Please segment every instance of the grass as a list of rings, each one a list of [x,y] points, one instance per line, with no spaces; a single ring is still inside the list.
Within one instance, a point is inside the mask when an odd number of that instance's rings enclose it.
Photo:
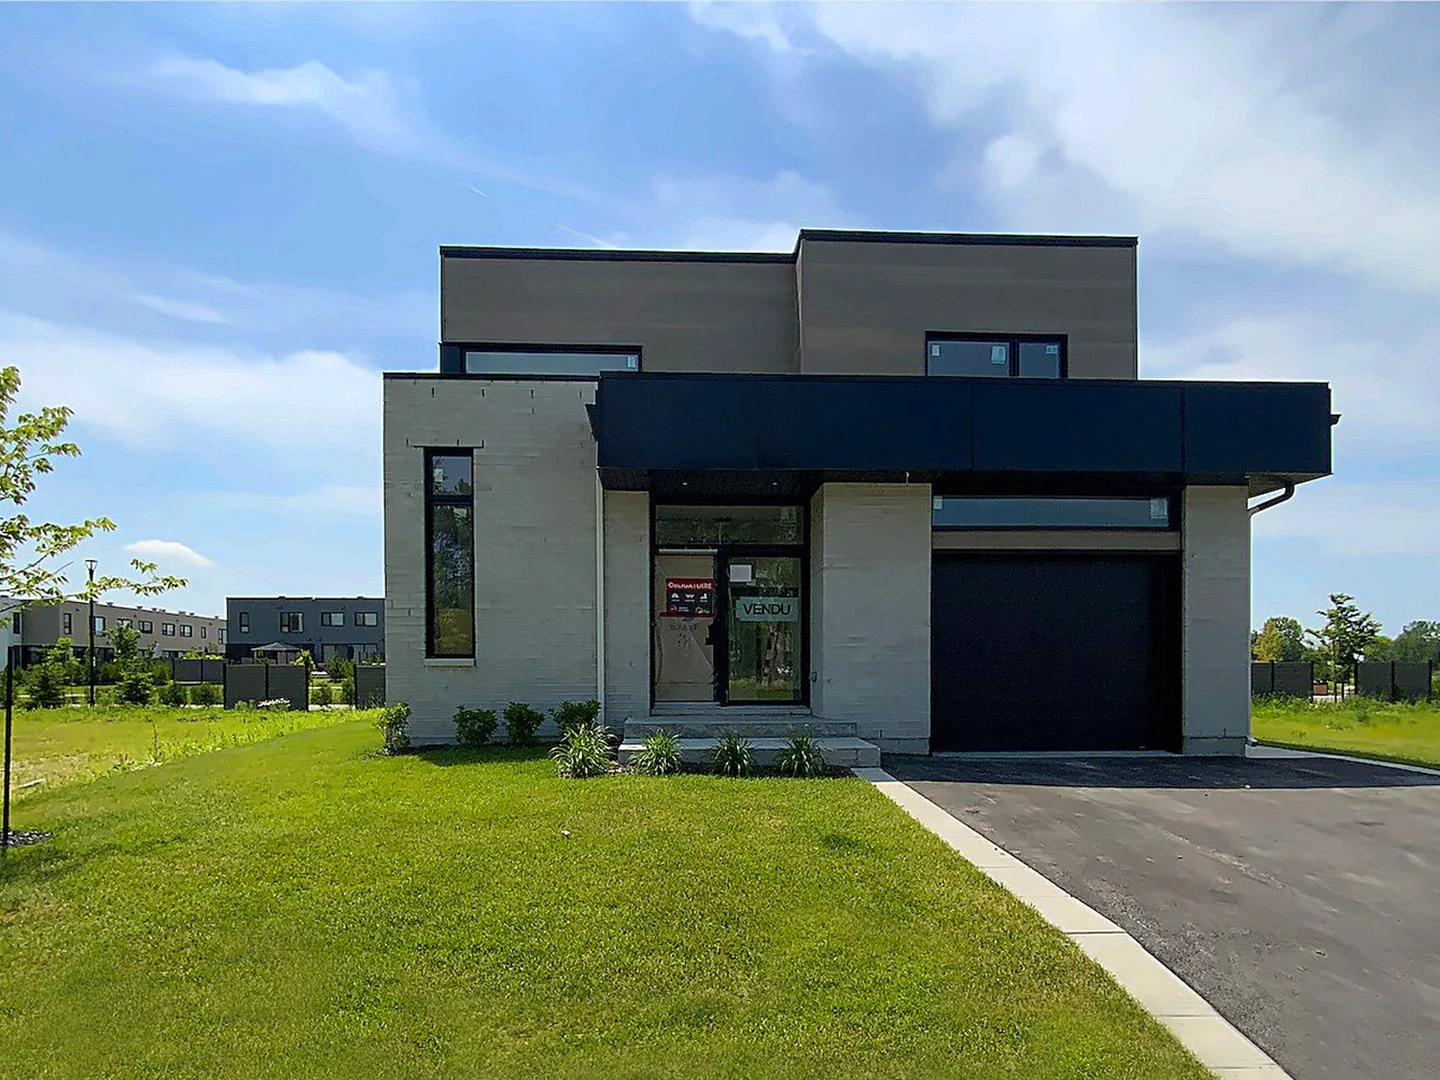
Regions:
[[[1068,941],[861,781],[618,776],[560,781],[543,749],[453,750],[377,758],[374,726],[349,722],[46,792],[21,804],[17,827],[54,830],[52,841],[12,852],[0,878],[0,1075],[39,1077],[720,1077],[1201,1078],[1203,1068]]]
[[[1440,768],[1440,703],[1390,704],[1358,696],[1338,703],[1311,703],[1296,699],[1256,699],[1252,707],[1252,735],[1262,742],[1304,749],[1317,749]]]
[[[95,778],[108,772],[134,768],[230,746],[242,745],[356,718],[356,712],[314,712],[226,711],[220,708],[98,706],[14,711],[12,798],[28,798],[46,788]],[[25,786],[41,779],[44,784]]]

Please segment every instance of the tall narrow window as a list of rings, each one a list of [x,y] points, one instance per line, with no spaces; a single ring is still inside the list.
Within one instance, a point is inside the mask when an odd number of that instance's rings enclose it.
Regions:
[[[475,652],[474,627],[474,554],[472,452],[431,451],[426,454],[428,563],[427,602],[429,631],[428,654],[433,657],[473,657]]]

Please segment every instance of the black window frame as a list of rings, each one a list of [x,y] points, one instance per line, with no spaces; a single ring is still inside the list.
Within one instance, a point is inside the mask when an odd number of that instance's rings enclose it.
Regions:
[[[425,659],[476,659],[477,641],[475,594],[477,571],[475,536],[475,446],[446,446],[423,448],[425,575],[424,585],[426,618]],[[438,506],[463,506],[469,509],[471,533],[470,556],[470,612],[471,626],[469,650],[462,652],[441,652],[436,649],[435,627],[434,552],[434,509]],[[467,456],[471,459],[470,491],[466,493],[435,493],[433,463],[436,458]]]
[[[201,624],[200,628],[200,632],[199,636],[203,639],[207,638],[207,627]]]
[[[97,615],[93,617],[94,634],[103,635],[106,631],[107,621],[105,616],[101,615]]]
[[[354,620],[355,627],[374,628],[378,627],[378,621],[379,613],[374,611],[360,611],[355,613]]]
[[[238,627],[238,632],[242,634],[248,634],[250,631],[250,615],[248,611],[241,611],[237,613]]]
[[[925,373],[930,377],[931,344],[939,342],[1005,342],[1009,350],[1009,362],[1006,378],[1033,378],[1048,381],[1056,381],[1048,376],[1020,376],[1020,344],[1047,344],[1058,343],[1060,348],[1059,379],[1068,379],[1068,334],[1021,334],[1002,332],[985,333],[979,332],[926,331],[924,347]],[[986,378],[982,376],[949,375],[941,373],[934,376],[938,378]]]
[[[71,612],[61,612],[62,630],[62,635],[69,636],[73,633],[73,618]]]
[[[644,370],[643,348],[637,344],[530,343],[469,341],[460,343],[448,342],[440,344],[441,373],[480,379],[521,379],[571,381],[595,381],[599,376],[599,371],[592,374],[572,373],[550,374],[519,370],[508,372],[469,372],[466,366],[466,353],[473,352],[524,354],[552,354],[634,356],[636,360],[636,368],[602,369],[609,373],[637,374]]]
[[[138,624],[137,628],[141,634],[153,634],[153,620],[137,620]]]
[[[194,628],[192,624],[180,624],[178,628],[180,638],[181,637],[194,637]]]
[[[345,613],[342,609],[341,611],[322,611],[320,614],[320,626],[323,628],[342,628],[346,625],[345,620]],[[339,621],[335,621],[338,617]]]
[[[176,636],[176,623],[161,622],[161,636]]]
[[[279,616],[279,633],[300,634],[304,633],[304,611],[280,611]]]

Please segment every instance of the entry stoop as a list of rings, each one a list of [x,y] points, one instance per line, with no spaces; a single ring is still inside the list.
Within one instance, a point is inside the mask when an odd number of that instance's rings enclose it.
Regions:
[[[769,767],[774,765],[791,731],[802,730],[814,735],[828,765],[841,768],[879,767],[881,750],[874,744],[858,737],[854,722],[831,721],[805,714],[773,719],[746,717],[725,718],[711,713],[707,715],[655,715],[642,719],[627,718],[623,739],[618,751],[618,762],[627,765],[642,748],[645,737],[659,730],[668,730],[676,737],[682,759],[686,764],[703,765],[712,762],[721,735],[732,733],[748,739],[757,766]]]

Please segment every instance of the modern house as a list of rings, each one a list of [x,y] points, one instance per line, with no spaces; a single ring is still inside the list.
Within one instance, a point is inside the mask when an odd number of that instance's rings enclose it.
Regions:
[[[279,645],[298,651],[307,651],[318,663],[337,658],[354,659],[385,656],[384,600],[378,597],[227,597],[227,658],[233,660],[250,658],[253,650]]]
[[[94,606],[96,656],[108,660],[113,653],[109,635],[116,626],[129,626],[138,632],[138,648],[141,653],[159,657],[182,657],[186,652],[221,653],[225,645],[225,621],[218,617],[151,607],[131,606],[97,602]],[[81,601],[64,601],[53,605],[37,605],[9,613],[6,617],[10,625],[10,640],[22,646],[19,660],[21,667],[40,662],[60,638],[68,638],[77,654],[89,645],[89,604]]]
[[[598,698],[606,723],[633,738],[657,726],[773,732],[799,723],[896,752],[1149,750],[1238,755],[1249,731],[1250,515],[1332,470],[1328,384],[1139,380],[1135,238],[802,231],[792,254],[441,247],[439,371],[384,376],[385,542],[388,700],[409,702],[416,743],[449,741],[453,708]]]

